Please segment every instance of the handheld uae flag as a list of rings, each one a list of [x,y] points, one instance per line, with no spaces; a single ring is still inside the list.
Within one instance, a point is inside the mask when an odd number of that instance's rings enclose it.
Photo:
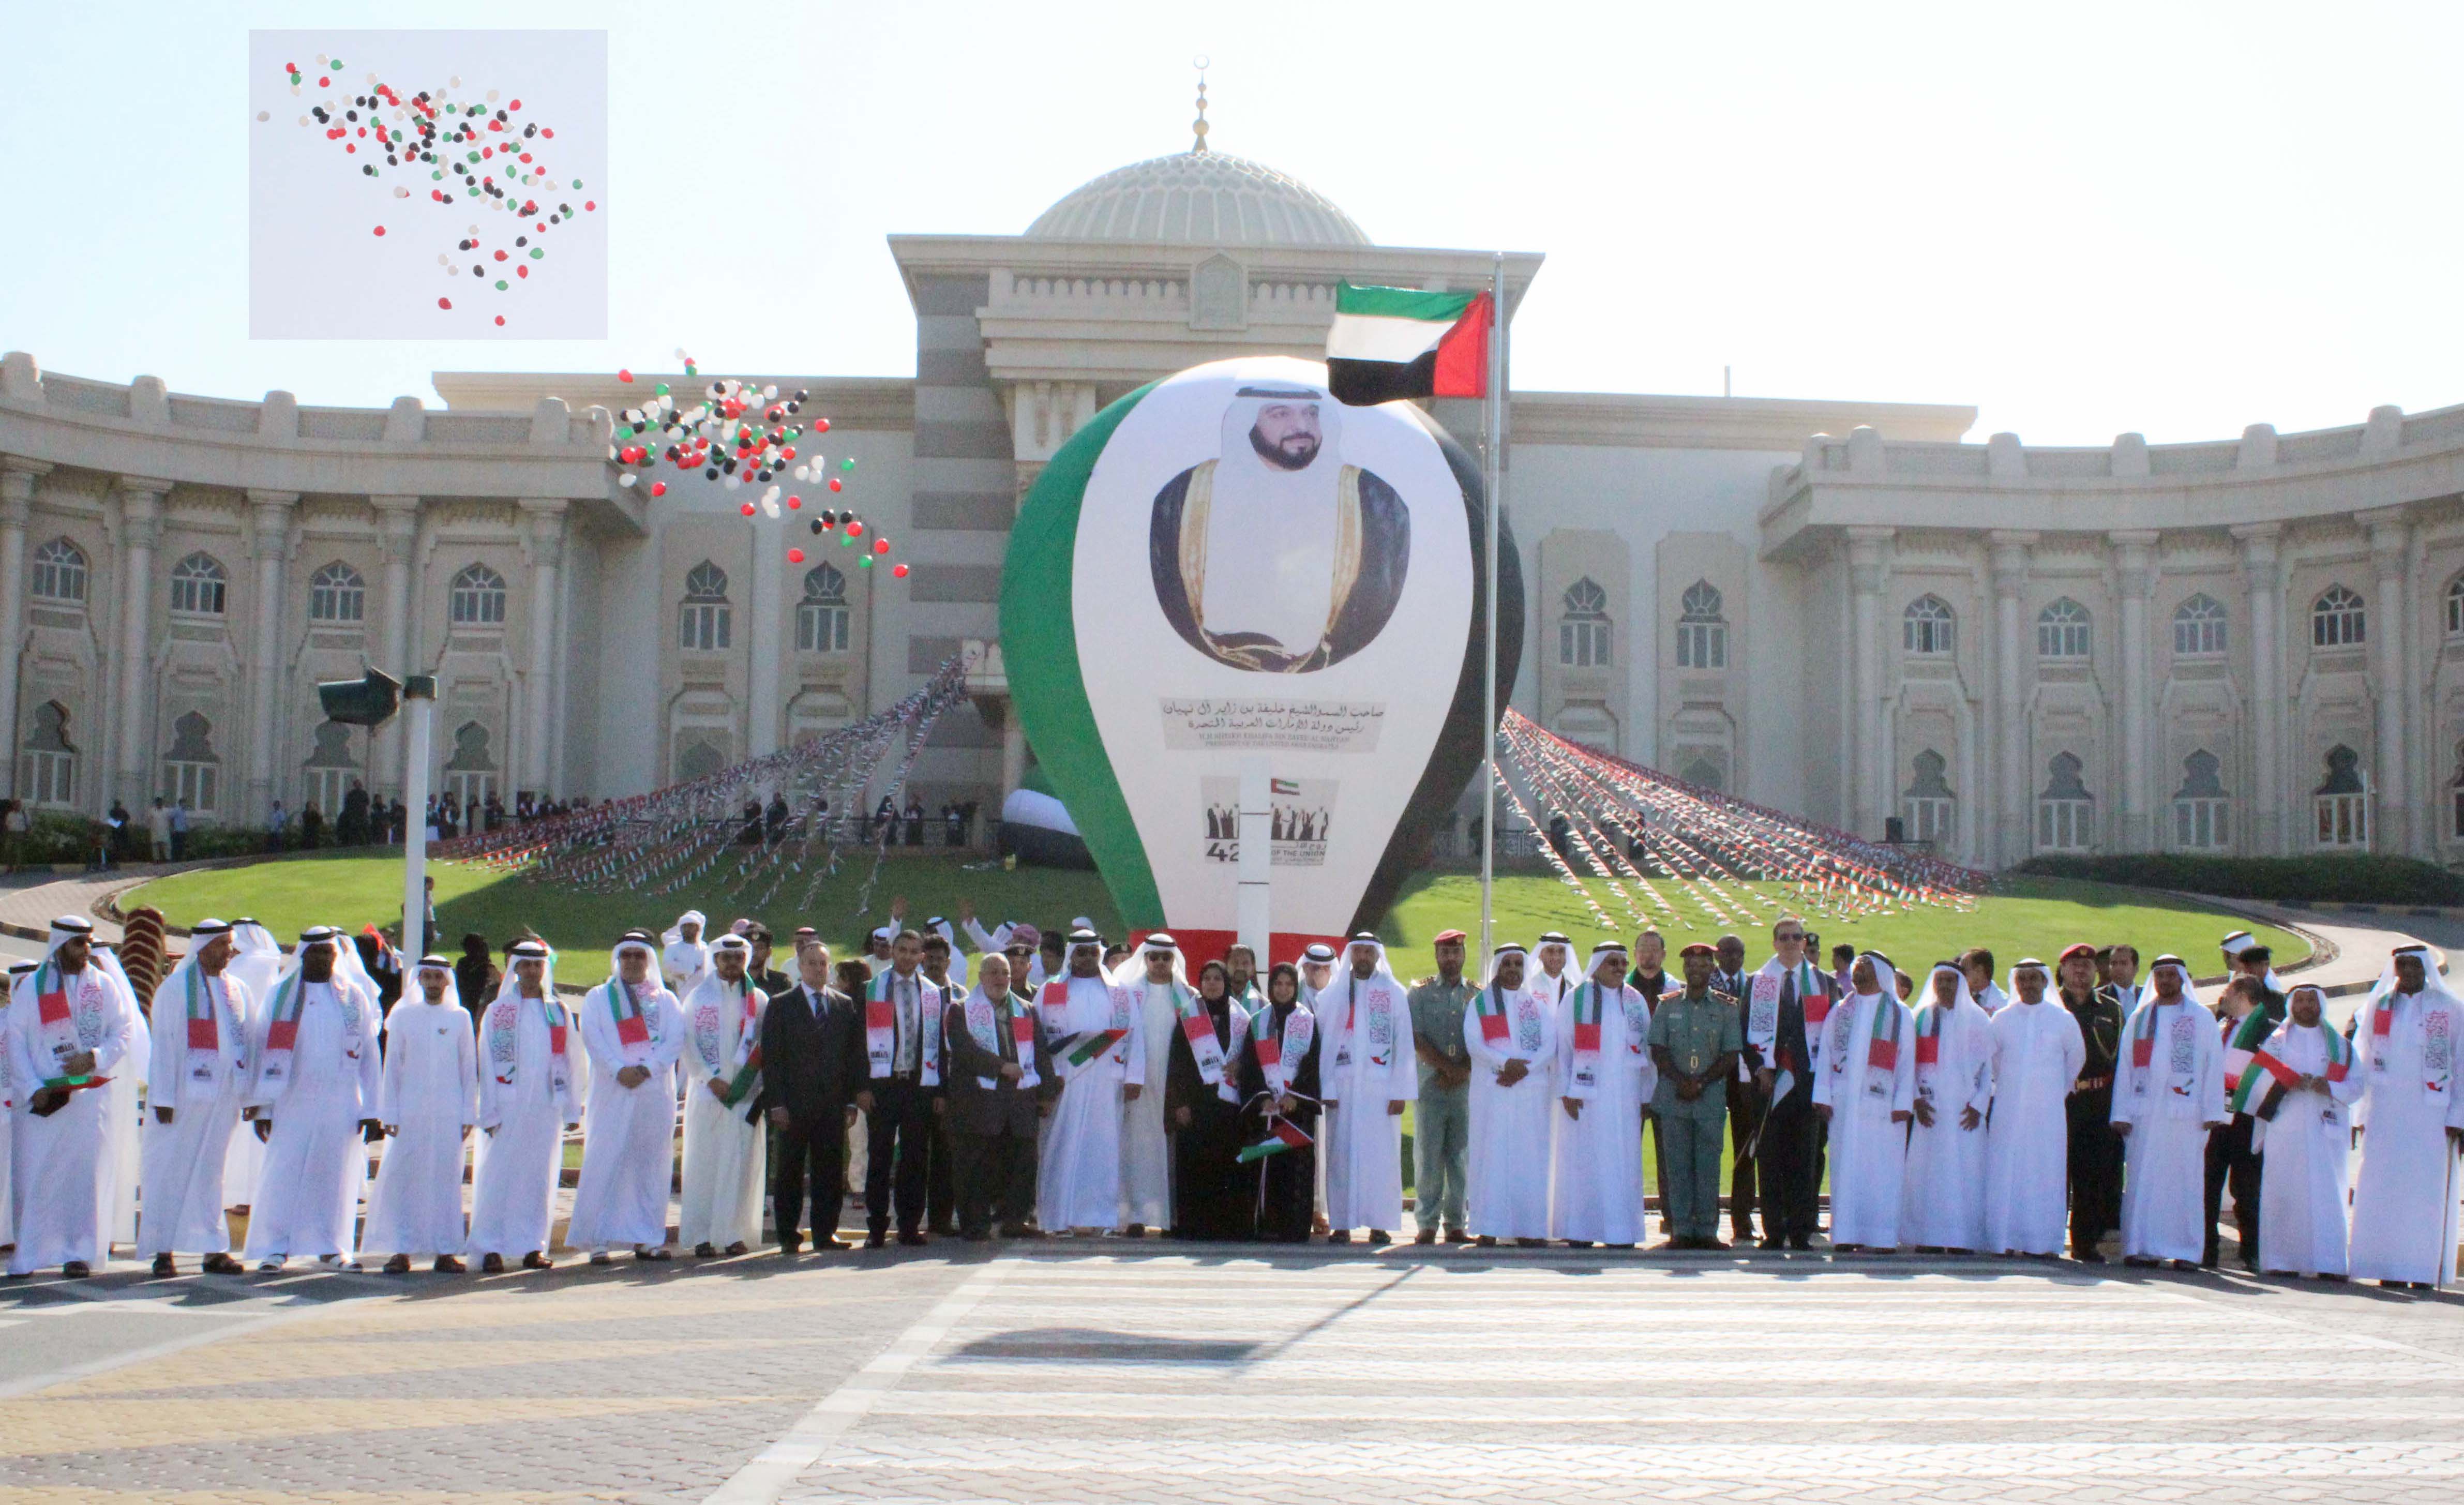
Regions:
[[[1327,359],[1330,391],[1341,404],[1370,406],[1402,398],[1478,398],[1485,395],[1493,299],[1488,292],[1438,293],[1338,283],[1335,316],[1328,337]]]
[[[1256,1144],[1245,1146],[1235,1156],[1238,1163],[1248,1164],[1274,1154],[1309,1145],[1312,1142],[1310,1136],[1289,1120],[1277,1119],[1268,1137]]]

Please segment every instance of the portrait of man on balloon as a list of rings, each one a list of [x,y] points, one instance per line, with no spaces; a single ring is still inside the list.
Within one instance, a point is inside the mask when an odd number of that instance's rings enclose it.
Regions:
[[[1341,459],[1342,406],[1314,386],[1276,383],[1239,386],[1223,416],[1219,455],[1179,471],[1155,495],[1150,532],[1151,573],[1163,613],[1184,642],[1219,663],[1260,673],[1307,673],[1340,662],[1375,640],[1392,616],[1406,578],[1411,552],[1410,509],[1393,486],[1375,473]]]

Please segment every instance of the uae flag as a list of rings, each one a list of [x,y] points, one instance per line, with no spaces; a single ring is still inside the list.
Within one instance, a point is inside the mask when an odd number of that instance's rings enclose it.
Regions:
[[[1351,405],[1371,405],[1396,400],[1431,397],[1474,398],[1485,396],[1492,299],[1488,293],[1441,293],[1339,283],[1327,350],[1330,389],[1336,400]]]

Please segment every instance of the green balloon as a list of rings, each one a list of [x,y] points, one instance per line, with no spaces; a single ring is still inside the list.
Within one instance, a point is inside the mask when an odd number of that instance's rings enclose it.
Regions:
[[[858,562],[859,568],[870,568],[873,562],[871,555],[867,555],[860,557]]]
[[[495,284],[496,290],[501,291],[507,290],[509,286],[508,282],[502,279],[498,279]]]
[[[543,248],[530,248],[529,254],[532,259],[539,259],[543,258]]]
[[[855,467],[855,459],[851,456],[842,460],[842,470],[852,470]]]

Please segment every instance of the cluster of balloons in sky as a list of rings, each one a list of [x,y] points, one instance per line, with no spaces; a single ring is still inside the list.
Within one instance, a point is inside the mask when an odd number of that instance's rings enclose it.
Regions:
[[[650,496],[664,496],[669,483],[650,474],[661,460],[681,472],[695,471],[732,491],[750,484],[764,488],[757,499],[740,504],[743,516],[781,517],[781,509],[803,511],[803,495],[787,493],[781,478],[825,486],[829,493],[842,493],[856,458],[844,455],[833,474],[825,456],[800,454],[798,444],[808,437],[808,425],[799,421],[809,392],[801,389],[782,395],[775,384],[757,386],[735,378],[710,382],[691,404],[680,404],[668,382],[656,382],[649,401],[618,413],[607,455],[620,469],[619,485],[632,489],[649,474]],[[909,576],[908,563],[890,561],[891,540],[875,532],[867,543],[867,525],[854,510],[830,507],[809,520],[812,535],[835,534],[843,547],[860,549],[855,564],[869,570],[880,559],[896,578]],[[688,376],[698,378],[697,363],[681,347],[675,352]],[[816,439],[831,427],[827,417],[810,419],[809,436]],[[793,546],[786,551],[789,563],[803,563],[806,551]],[[617,373],[620,383],[634,384],[635,374],[626,368]]]
[[[499,105],[500,91],[486,90],[482,100],[455,99],[461,77],[405,96],[372,70],[363,75],[363,92],[347,96],[326,93],[297,119],[300,127],[318,129],[370,179],[426,174],[428,204],[446,207],[467,198],[474,208],[506,215],[511,221],[486,229],[471,221],[451,252],[439,251],[438,264],[449,278],[468,274],[501,294],[529,280],[533,264],[545,260],[544,241],[552,229],[598,207],[594,198],[583,198],[579,206],[558,194],[584,189],[583,178],[560,182],[542,159],[557,132],[534,120],[516,120],[524,107],[517,97]],[[315,88],[334,91],[345,66],[341,58],[317,54]],[[302,97],[310,71],[285,62],[291,95]],[[396,182],[390,197],[412,203],[414,186]],[[389,227],[381,221],[373,226],[373,237],[385,238]],[[454,310],[450,294],[436,298],[439,311]],[[259,110],[255,120],[266,124],[272,112]],[[505,315],[495,314],[494,325],[506,325]]]

